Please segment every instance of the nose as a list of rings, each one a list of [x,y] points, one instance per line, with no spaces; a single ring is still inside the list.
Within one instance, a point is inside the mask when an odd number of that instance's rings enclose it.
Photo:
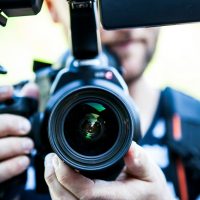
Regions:
[[[117,30],[116,35],[117,33],[117,36],[121,38],[125,38],[125,39],[133,37],[134,35],[135,30],[131,29],[119,29],[121,30]]]

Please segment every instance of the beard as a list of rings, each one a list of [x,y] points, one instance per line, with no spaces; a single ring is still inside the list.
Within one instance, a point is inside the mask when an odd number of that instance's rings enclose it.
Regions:
[[[124,79],[127,84],[128,85],[129,85],[139,80],[144,73],[144,72],[148,66],[148,65],[152,59],[155,51],[155,47],[154,49],[149,50],[145,52],[145,54],[142,59],[141,63],[139,65],[138,69],[134,69],[136,68],[135,65],[138,65],[132,62],[128,63],[126,63],[126,58],[124,59],[125,61],[124,63],[122,59],[121,61],[122,71],[122,75]]]
[[[119,71],[120,71],[124,79],[128,85],[138,80],[143,74],[154,54],[157,41],[157,35],[152,42],[150,46],[150,43],[146,40],[141,38],[141,39],[136,40],[136,39],[131,40],[131,36],[130,39],[126,39],[126,40],[121,37],[122,39],[117,42],[109,43],[107,43],[106,47],[113,56],[117,59],[117,63],[121,66],[119,70],[119,67],[113,66]]]

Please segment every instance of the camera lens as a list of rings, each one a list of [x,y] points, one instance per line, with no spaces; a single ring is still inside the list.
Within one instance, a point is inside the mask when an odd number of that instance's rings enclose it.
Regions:
[[[52,148],[64,162],[76,169],[93,173],[99,172],[112,166],[116,166],[120,162],[130,146],[134,135],[137,130],[137,118],[132,107],[132,105],[126,95],[113,84],[109,85],[106,81],[106,83],[110,89],[105,88],[101,86],[87,86],[74,88],[70,91],[68,87],[60,93],[54,98],[49,107],[50,115],[48,124],[49,140]]]
[[[119,130],[118,125],[118,121],[114,112],[109,106],[104,103],[84,101],[75,106],[71,109],[66,117],[64,124],[64,134],[66,142],[77,152],[86,156],[94,156],[102,154],[109,150],[114,144],[117,138]]]

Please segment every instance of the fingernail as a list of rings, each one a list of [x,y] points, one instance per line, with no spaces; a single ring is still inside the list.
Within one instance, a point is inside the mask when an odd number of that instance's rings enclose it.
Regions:
[[[25,153],[30,153],[34,146],[33,142],[31,142],[33,141],[29,139],[25,139],[22,144],[22,147]]]
[[[48,154],[45,158],[45,159],[44,163],[45,167],[52,167],[53,165],[52,160],[55,155],[54,153],[50,153],[52,154]]]
[[[24,120],[20,122],[20,126],[19,130],[21,134],[26,134],[30,131],[31,127],[30,122],[29,121],[24,119]]]
[[[19,161],[20,166],[24,168],[27,168],[30,162],[28,158],[26,157],[22,157]]]
[[[56,155],[54,156],[52,162],[53,160],[53,165],[55,169],[59,167],[59,161],[57,156]]]
[[[134,142],[134,151],[133,149],[134,153],[134,157],[133,155],[134,161],[134,165],[139,167],[141,165],[140,154],[140,149],[138,148],[141,148],[137,145],[138,144]]]
[[[139,155],[138,145],[134,142],[133,143],[133,151],[134,159],[138,159]]]

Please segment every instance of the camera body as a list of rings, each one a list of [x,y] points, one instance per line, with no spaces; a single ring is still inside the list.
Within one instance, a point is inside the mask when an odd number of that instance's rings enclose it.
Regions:
[[[97,13],[96,0],[66,0],[69,4],[70,19],[71,43],[73,56],[68,60],[68,64],[62,70],[54,71],[47,75],[53,82],[47,105],[44,112],[33,114],[36,110],[37,104],[34,99],[16,97],[0,104],[0,113],[10,113],[22,115],[30,119],[33,128],[30,135],[35,142],[39,157],[43,157],[47,153],[53,150],[64,162],[88,177],[97,179],[114,180],[123,168],[123,157],[130,147],[132,140],[137,141],[140,137],[140,126],[139,119],[131,98],[128,95],[128,88],[117,70],[107,64],[100,63],[100,45],[97,22]],[[145,0],[139,1],[128,1],[101,0],[99,7],[101,14],[102,23],[107,29],[158,25],[180,23],[200,20],[200,13],[197,8],[200,6],[199,0],[184,0],[181,2],[172,0],[160,1],[158,0],[149,6],[149,1]],[[36,14],[40,11],[43,0],[0,0],[0,25],[5,26],[7,19],[1,12],[10,17]],[[4,186],[12,187],[16,185],[16,182],[8,181]],[[42,161],[39,166],[43,165],[43,160],[39,159]],[[16,179],[21,180],[21,176]],[[169,14],[169,10],[173,13]]]
[[[133,140],[138,141],[140,137],[140,125],[138,116],[133,101],[129,96],[127,86],[118,71],[113,67],[109,66],[103,54],[100,58],[98,57],[94,59],[79,61],[72,56],[66,59],[69,61],[65,67],[60,70],[54,70],[50,68],[39,70],[36,74],[36,79],[42,79],[48,77],[52,84],[48,102],[44,111],[36,114],[37,103],[34,99],[18,97],[0,104],[0,113],[11,113],[21,115],[29,118],[32,124],[32,128],[30,136],[35,142],[36,148],[40,157],[44,158],[45,155],[53,150],[64,162],[88,177],[97,179],[111,180],[115,179],[123,168],[123,158],[130,147]]]
[[[123,166],[122,158],[128,150],[133,140],[138,141],[140,134],[139,119],[133,101],[129,96],[127,87],[123,79],[119,73],[115,68],[102,63],[100,58],[84,61],[78,61],[72,58],[68,66],[60,70],[52,84],[50,96],[45,111],[33,120],[33,127],[37,127],[37,129],[32,131],[32,135],[38,135],[38,125],[40,123],[41,142],[38,146],[38,150],[42,144],[47,146],[48,140],[52,149],[63,161],[72,167],[80,171],[87,176],[93,178],[99,178],[109,180],[116,178]]]
[[[123,165],[123,157],[127,152],[133,140],[137,140],[140,135],[139,119],[132,100],[128,94],[128,89],[123,79],[116,69],[110,66],[101,50],[97,12],[97,1],[85,1],[69,0],[70,23],[72,54],[67,58],[67,62],[63,69],[59,70],[54,74],[52,69],[48,73],[53,74],[51,78],[52,84],[48,102],[44,112],[34,115],[28,116],[32,124],[32,129],[30,136],[35,142],[38,154],[43,155],[53,150],[64,162],[88,177],[109,180],[115,179],[122,169]],[[12,104],[4,104],[4,108],[0,109],[0,113],[9,113],[20,114],[27,117],[26,111],[22,112],[18,110],[19,107],[23,109],[23,105],[19,106],[19,101],[23,102],[23,98],[15,98]]]

